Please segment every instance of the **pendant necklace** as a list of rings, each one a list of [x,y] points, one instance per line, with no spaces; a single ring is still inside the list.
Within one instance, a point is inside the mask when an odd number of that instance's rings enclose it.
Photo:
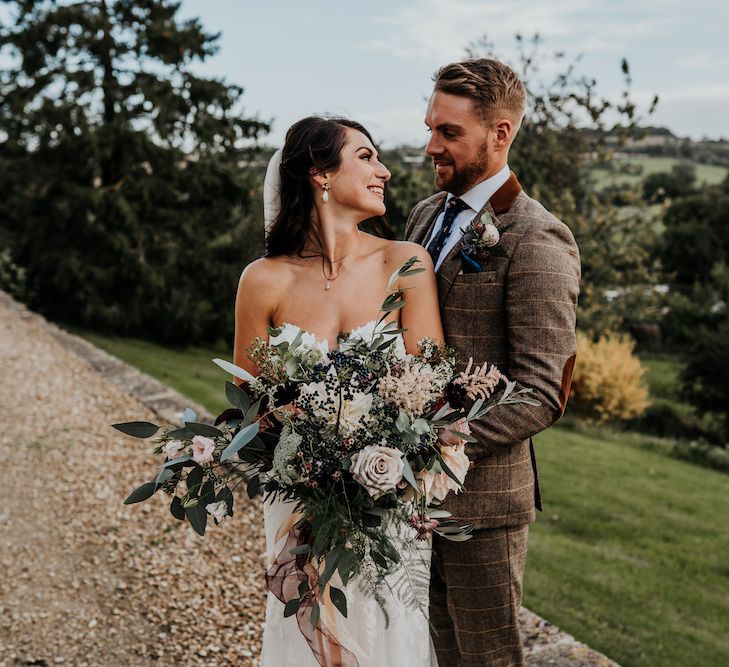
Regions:
[[[331,284],[338,278],[341,273],[343,266],[343,264],[337,273],[327,276],[325,268],[326,262],[326,258],[322,256],[322,273],[324,278],[326,282],[325,286],[325,290],[328,291],[331,289]],[[345,255],[340,261],[344,260],[347,255]]]

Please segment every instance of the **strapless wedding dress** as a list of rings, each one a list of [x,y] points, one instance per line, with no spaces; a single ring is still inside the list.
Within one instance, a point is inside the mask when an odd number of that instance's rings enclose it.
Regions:
[[[337,634],[344,648],[355,656],[357,667],[437,667],[437,662],[430,638],[428,615],[428,594],[431,548],[431,541],[416,541],[410,528],[398,535],[392,527],[391,537],[403,558],[402,566],[388,576],[382,590],[389,623],[376,600],[365,591],[361,577],[350,580],[345,590],[348,606],[348,618],[336,613]],[[297,624],[296,615],[283,618],[284,605],[273,593],[268,592],[261,661],[261,667],[320,667]],[[290,502],[270,501],[263,504],[266,541],[267,566],[272,565],[286,544],[287,533],[280,535],[280,528],[290,522],[294,504]],[[345,349],[349,341],[371,338],[376,324],[374,320],[349,332],[349,339],[339,342],[339,349]],[[326,356],[329,352],[328,342],[307,332],[302,332],[302,345],[318,348]],[[280,335],[270,339],[274,343],[293,340],[301,330],[293,324],[283,324]],[[401,333],[392,337],[395,355],[405,355],[405,348]],[[325,667],[340,667],[341,662],[329,663]]]

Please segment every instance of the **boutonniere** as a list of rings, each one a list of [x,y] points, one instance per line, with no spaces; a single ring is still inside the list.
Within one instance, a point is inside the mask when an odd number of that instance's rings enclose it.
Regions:
[[[500,233],[490,213],[484,212],[478,219],[474,219],[462,232],[462,245],[461,254],[464,272],[483,272],[481,262],[491,256],[505,257],[505,253],[502,247],[498,245],[500,240]]]

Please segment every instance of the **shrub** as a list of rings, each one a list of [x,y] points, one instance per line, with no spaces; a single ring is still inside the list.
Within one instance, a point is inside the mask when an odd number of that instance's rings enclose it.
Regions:
[[[629,430],[677,440],[688,441],[697,440],[706,441],[715,445],[720,445],[724,442],[722,435],[717,428],[692,414],[676,409],[673,405],[663,402],[658,402],[649,406],[641,416],[630,421],[625,425]]]
[[[578,353],[571,392],[570,404],[574,412],[580,416],[598,423],[627,420],[640,416],[648,406],[648,389],[643,379],[644,371],[638,358],[633,354],[634,344],[627,336],[607,334],[595,342],[583,334],[578,333]]]

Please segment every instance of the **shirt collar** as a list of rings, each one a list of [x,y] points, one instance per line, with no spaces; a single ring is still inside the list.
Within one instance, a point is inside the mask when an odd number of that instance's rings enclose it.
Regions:
[[[509,179],[510,170],[507,164],[500,171],[487,179],[477,184],[460,196],[460,199],[466,203],[474,212],[480,211],[501,186]],[[446,200],[446,204],[454,195],[449,193]]]

